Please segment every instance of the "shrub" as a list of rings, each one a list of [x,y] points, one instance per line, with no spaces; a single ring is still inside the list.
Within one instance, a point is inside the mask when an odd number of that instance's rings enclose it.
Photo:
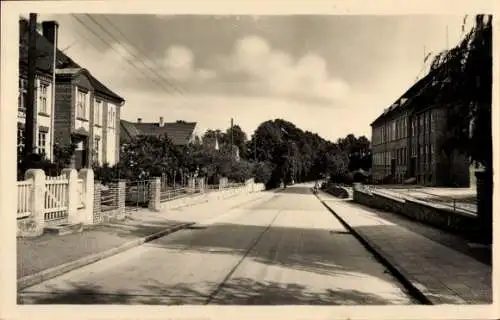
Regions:
[[[260,162],[256,164],[255,163],[253,173],[255,180],[256,183],[261,183],[268,184],[272,176],[273,172],[273,167],[271,163],[267,162]]]

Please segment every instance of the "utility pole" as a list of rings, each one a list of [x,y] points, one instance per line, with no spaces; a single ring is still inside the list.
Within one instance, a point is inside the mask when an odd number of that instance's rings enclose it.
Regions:
[[[36,144],[37,112],[35,102],[35,84],[36,58],[36,34],[37,14],[30,12],[29,23],[28,52],[27,88],[26,115],[25,131],[26,135],[26,141],[24,151],[24,161],[25,169],[29,168],[31,155],[35,152]]]
[[[231,165],[233,162],[233,118],[231,118],[230,132],[231,138],[230,150],[231,160]]]
[[[49,154],[50,154],[50,160],[54,162],[54,147],[55,143],[54,139],[55,127],[55,104],[56,82],[56,73],[57,61],[56,56],[57,58],[58,35],[58,24],[54,22],[55,28],[54,26],[54,31],[53,40],[54,38],[53,49],[52,81],[51,102],[51,125],[50,134],[51,132],[50,140],[51,146]]]

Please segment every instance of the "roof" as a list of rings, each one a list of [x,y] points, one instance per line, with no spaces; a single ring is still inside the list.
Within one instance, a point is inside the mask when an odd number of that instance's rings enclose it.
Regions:
[[[409,108],[415,100],[417,98],[424,92],[440,91],[439,90],[438,86],[435,86],[434,83],[435,76],[445,68],[451,61],[442,64],[437,68],[432,70],[424,77],[418,81],[412,86],[394,103],[390,107],[385,109],[383,113],[376,118],[370,125],[372,126],[381,121],[393,115],[402,110]]]
[[[140,135],[154,135],[159,136],[165,134],[168,136],[174,145],[184,145],[188,144],[194,132],[197,122],[187,122],[181,121],[166,123],[161,128],[158,122],[154,123],[136,123],[124,120],[120,120],[121,129],[120,132],[120,140],[123,142],[127,142]]]
[[[38,71],[51,74],[53,61],[53,44],[37,31],[36,36],[36,46],[37,52],[36,67]],[[24,19],[20,19],[20,32],[19,61],[20,65],[28,65],[28,21]],[[96,91],[110,98],[119,102],[123,102],[126,100],[111,90],[98,80],[89,72],[89,79]],[[68,68],[73,69],[80,69],[84,68],[81,66],[65,54],[58,49],[56,52],[56,67],[59,69],[64,69]]]

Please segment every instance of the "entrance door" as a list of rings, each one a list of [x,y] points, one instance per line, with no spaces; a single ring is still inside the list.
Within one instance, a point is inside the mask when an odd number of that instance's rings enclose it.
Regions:
[[[415,177],[416,163],[416,157],[412,157],[410,160],[410,178]]]
[[[75,157],[75,168],[78,169],[84,168],[87,166],[88,162],[87,155],[88,157],[88,148],[87,139],[86,137],[82,137],[76,142]]]

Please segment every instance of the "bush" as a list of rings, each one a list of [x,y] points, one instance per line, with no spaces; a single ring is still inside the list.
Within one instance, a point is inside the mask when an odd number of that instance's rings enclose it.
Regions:
[[[256,164],[255,163],[253,173],[255,180],[256,183],[261,183],[268,184],[272,176],[273,172],[273,167],[271,163],[267,162],[260,162]]]
[[[29,169],[42,169],[46,176],[56,176],[60,175],[63,168],[61,168],[56,164],[46,159],[45,159],[43,155],[36,154],[32,154],[26,163],[23,162],[23,158],[18,161],[17,174],[17,180],[24,180],[24,176],[25,172]]]

